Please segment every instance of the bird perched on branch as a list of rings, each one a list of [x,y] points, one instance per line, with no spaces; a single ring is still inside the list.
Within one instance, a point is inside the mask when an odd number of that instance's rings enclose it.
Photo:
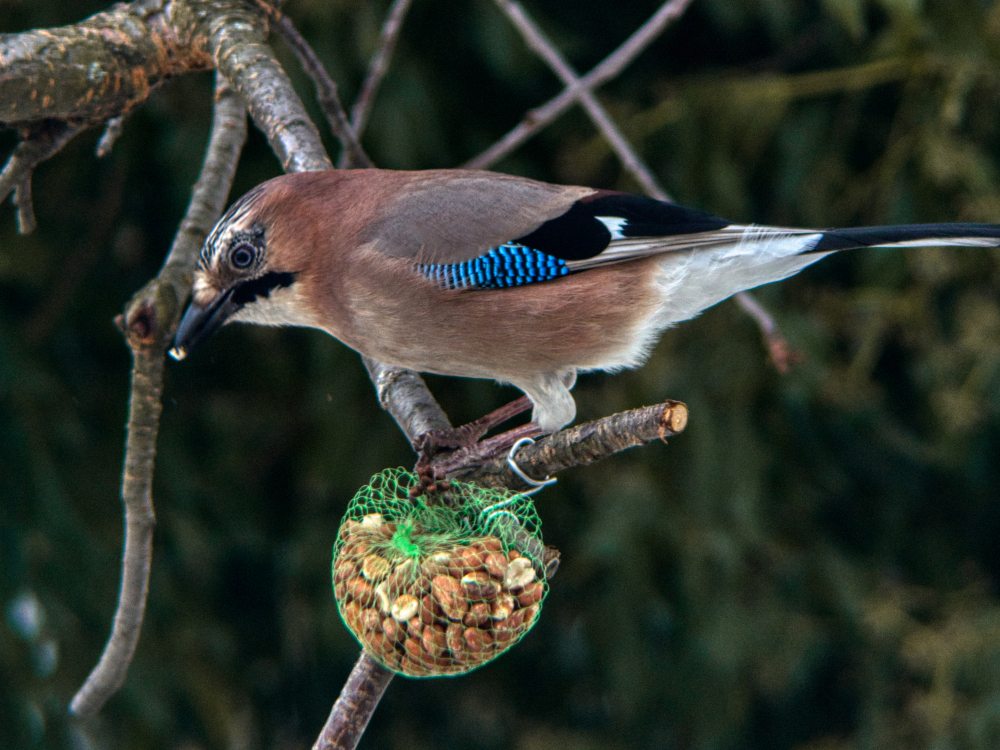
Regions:
[[[312,327],[325,331],[353,349],[386,364],[445,375],[492,379],[518,386],[533,402],[532,420],[539,432],[554,432],[574,420],[575,404],[570,391],[578,371],[613,371],[640,366],[662,331],[741,291],[788,277],[831,253],[851,248],[956,245],[988,247],[1000,245],[1000,226],[983,224],[932,224],[824,230],[782,228],[736,224],[699,210],[620,192],[554,185],[496,173],[460,170],[407,172],[366,169],[291,174],[267,181],[246,194],[229,209],[206,240],[194,282],[192,300],[180,324],[171,353],[177,360],[223,325],[231,321]]]

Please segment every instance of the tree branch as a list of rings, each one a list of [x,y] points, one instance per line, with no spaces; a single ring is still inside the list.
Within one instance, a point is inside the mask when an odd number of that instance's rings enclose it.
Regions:
[[[332,167],[316,131],[280,65],[267,47],[249,38],[230,33],[225,25],[218,28],[215,56],[220,69],[237,87],[247,100],[255,122],[264,132],[286,171],[291,172],[327,169]],[[423,431],[449,425],[448,421],[418,374],[366,360],[365,364],[376,387],[380,401],[391,413],[411,441]],[[362,654],[331,713],[330,722],[340,722],[348,711],[352,726],[358,727],[355,745],[393,674],[384,675],[371,668],[372,661]]]
[[[350,123],[355,135],[359,138],[364,131],[375,95],[388,69],[402,26],[404,18],[413,0],[395,0],[388,14],[381,32],[379,44],[370,62],[367,75],[351,113]]]
[[[581,80],[574,70],[518,2],[510,0],[496,0],[497,4],[521,33],[531,49],[546,62],[567,87],[564,93],[572,93],[585,109],[593,122],[627,170],[639,183],[647,194],[662,200],[671,200],[669,196],[656,179],[652,172],[633,149],[585,83],[594,73]],[[769,353],[769,359],[778,371],[784,375],[797,356],[791,349],[773,319],[758,301],[748,292],[741,292],[734,296],[738,305],[753,319],[760,329]],[[636,55],[645,46],[637,42],[638,32],[607,60],[615,59],[615,63],[607,67],[607,71],[619,72],[629,58],[619,52],[624,48]],[[650,22],[664,23],[669,16],[667,10],[671,3],[666,3]],[[652,35],[641,38],[652,40]],[[604,68],[604,63],[594,71]]]
[[[361,738],[377,705],[395,674],[377,662],[363,650],[331,711],[327,721],[313,746],[313,750],[354,750]]]
[[[581,80],[574,69],[549,40],[520,4],[511,0],[496,0],[497,4],[520,32],[529,46],[550,68],[570,90],[575,91],[579,101],[625,167],[639,183],[647,194],[662,200],[670,199],[651,171],[635,152],[589,88],[582,87]]]
[[[121,3],[73,25],[0,36],[0,123],[14,126],[46,119],[58,119],[69,123],[93,125],[124,113],[147,99],[152,89],[169,78],[193,70],[212,68],[212,61],[197,40],[184,34],[191,26],[185,22],[191,13],[185,2],[141,2]],[[201,3],[210,7],[221,3]]]
[[[115,143],[122,133],[125,119],[125,115],[120,115],[107,121],[105,130],[98,142],[95,151],[96,158],[104,158],[110,154]]]
[[[140,634],[148,588],[154,517],[151,488],[162,393],[165,353],[190,289],[194,266],[202,243],[222,212],[246,133],[245,105],[238,95],[229,87],[221,76],[217,76],[216,98],[212,132],[204,162],[187,211],[161,273],[134,296],[127,306],[121,324],[133,356],[131,393],[122,484],[125,524],[122,582],[111,635],[99,662],[70,704],[70,711],[81,716],[93,716],[123,683]]]
[[[45,120],[23,128],[21,134],[22,139],[9,158],[0,175],[0,203],[13,191],[14,195],[13,201],[18,210],[18,225],[20,234],[29,234],[35,226],[31,194],[31,179],[35,167],[62,149],[69,140],[83,130],[85,126],[76,126],[56,120]]]
[[[275,16],[275,29],[296,54],[303,68],[313,81],[316,91],[318,103],[323,111],[332,132],[341,144],[343,151],[341,159],[345,167],[352,168],[372,168],[374,164],[363,150],[355,136],[355,132],[339,99],[336,85],[327,72],[313,49],[297,30],[287,17],[271,9]]]
[[[496,163],[554,120],[577,101],[580,90],[592,91],[598,86],[616,76],[675,20],[683,14],[692,0],[669,0],[641,27],[616,50],[588,74],[580,78],[577,86],[569,87],[544,105],[528,112],[519,124],[490,148],[462,165],[470,169],[484,169]]]
[[[772,364],[780,374],[785,374],[791,365],[802,359],[802,353],[792,349],[773,317],[754,296],[747,292],[741,292],[733,297],[743,311],[752,318],[760,330]]]
[[[676,435],[685,429],[689,412],[685,404],[670,400],[660,404],[619,413],[594,421],[568,428],[524,446],[516,453],[516,464],[530,477],[541,479],[570,468],[588,465],[625,450]],[[454,468],[461,460],[461,450],[433,462],[435,469],[462,481],[490,487],[505,487],[524,492],[533,489],[521,480],[511,468],[505,456],[468,468]]]
[[[437,430],[446,430],[451,428],[450,422],[419,374],[409,370],[388,366],[364,356],[363,361],[376,390],[382,408],[389,412],[412,445],[419,436],[425,433]]]
[[[229,9],[224,13],[206,15],[202,22],[217,68],[242,96],[256,125],[264,133],[284,172],[298,172],[331,169],[333,165],[326,154],[316,129],[274,53],[264,42],[267,36],[267,29],[262,16],[248,6],[240,4]]]

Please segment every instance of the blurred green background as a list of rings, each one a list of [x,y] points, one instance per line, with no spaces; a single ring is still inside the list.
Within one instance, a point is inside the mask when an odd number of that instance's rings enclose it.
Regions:
[[[769,366],[754,323],[730,301],[665,335],[646,367],[623,375],[583,375],[576,390],[582,420],[673,397],[690,405],[692,421],[680,437],[567,474],[537,497],[546,541],[562,549],[563,562],[539,625],[516,649],[468,677],[427,681],[394,679],[362,742],[362,748],[601,748],[825,750],[1000,747],[1000,250],[928,248],[903,252],[865,251],[830,259],[758,294],[804,359],[784,377]],[[357,355],[317,332],[231,326],[186,362],[169,364],[155,487],[158,521],[148,618],[127,683],[94,723],[72,725],[64,709],[105,645],[117,594],[122,526],[118,494],[129,371],[128,351],[110,320],[160,264],[183,211],[208,137],[212,77],[206,72],[169,82],[132,115],[110,158],[95,160],[96,130],[79,137],[35,174],[37,232],[19,237],[10,205],[0,208],[0,694],[0,748],[231,750],[310,748],[359,650],[337,616],[329,581],[330,550],[341,514],[355,490],[383,467],[412,464],[413,454],[376,399]],[[675,199],[742,222],[821,226],[958,220],[1000,222],[1000,3],[974,0],[696,0],[686,15],[599,96]],[[416,0],[363,142],[380,167],[422,168],[458,165],[489,145],[561,87],[487,0]],[[580,110],[571,111],[496,168],[553,181],[637,190]],[[386,1],[289,0],[286,7],[351,102],[377,40]],[[591,69],[657,9],[657,1],[537,0],[527,5],[579,71]],[[0,31],[69,24],[105,7],[99,0],[0,1]],[[490,383],[430,377],[430,385],[456,424],[478,416],[516,394]],[[233,194],[280,172],[261,135],[252,130]],[[319,123],[310,88],[285,48],[274,42]]]

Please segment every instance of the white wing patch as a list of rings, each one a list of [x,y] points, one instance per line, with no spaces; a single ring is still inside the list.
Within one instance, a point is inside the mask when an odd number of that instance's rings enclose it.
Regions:
[[[626,219],[620,217],[608,216],[595,216],[594,218],[604,224],[611,234],[611,241],[625,239],[622,230],[627,223]]]

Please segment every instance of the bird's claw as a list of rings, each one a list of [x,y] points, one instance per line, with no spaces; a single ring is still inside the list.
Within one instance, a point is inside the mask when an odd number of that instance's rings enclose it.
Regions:
[[[421,434],[413,443],[419,457],[414,468],[419,484],[410,490],[410,496],[414,497],[439,490],[439,483],[447,476],[497,457],[507,451],[520,440],[538,436],[542,431],[532,422],[484,440],[479,440],[489,429],[530,408],[531,402],[525,396],[478,420],[451,430],[436,430]]]

